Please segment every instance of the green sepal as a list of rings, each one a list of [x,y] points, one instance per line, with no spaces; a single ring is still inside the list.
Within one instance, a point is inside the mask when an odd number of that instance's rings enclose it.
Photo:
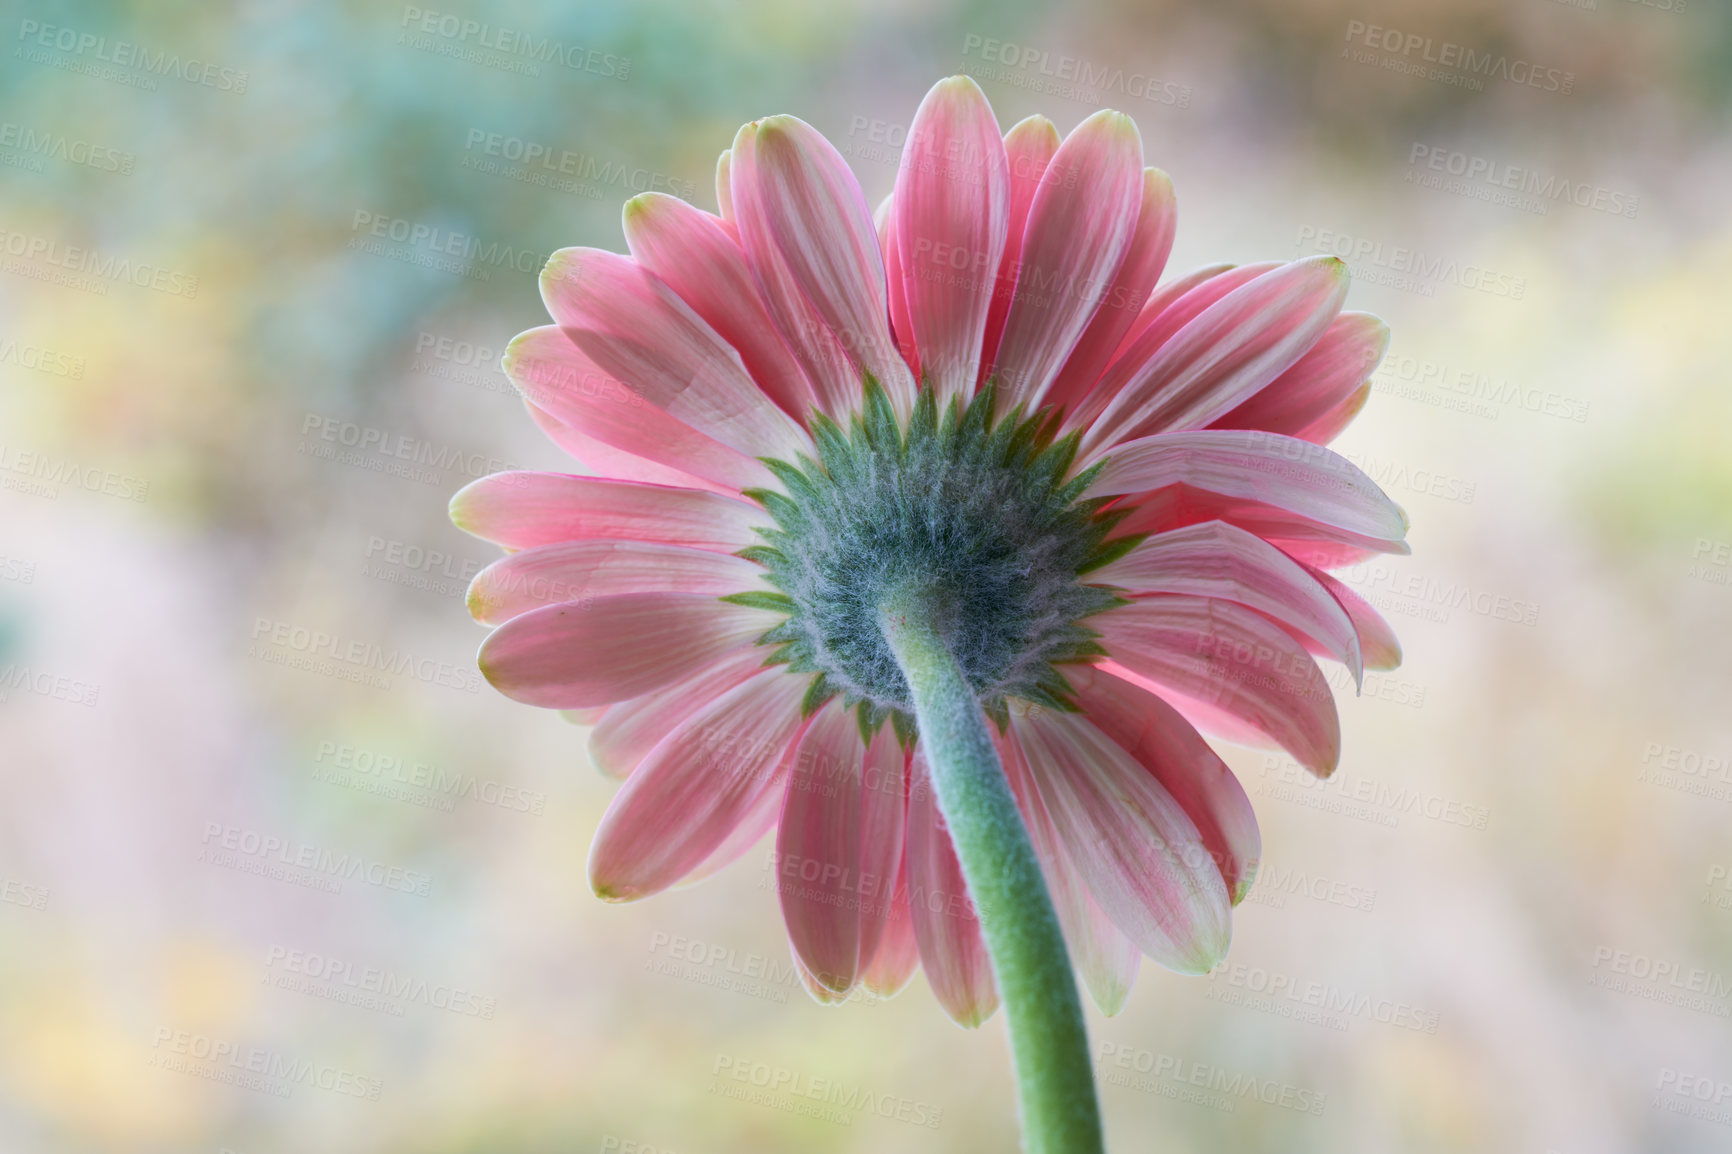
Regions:
[[[791,614],[796,608],[795,602],[787,594],[763,590],[750,590],[721,596],[720,600],[731,604],[777,612]]]
[[[835,696],[837,691],[831,686],[823,673],[819,673],[809,685],[802,699],[800,709],[802,718],[809,718],[831,698]]]

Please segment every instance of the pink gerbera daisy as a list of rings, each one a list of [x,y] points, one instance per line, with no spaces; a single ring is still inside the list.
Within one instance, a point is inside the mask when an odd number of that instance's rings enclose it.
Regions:
[[[979,88],[958,76],[934,86],[912,122],[894,192],[874,217],[843,158],[816,130],[789,115],[746,124],[718,164],[719,217],[654,192],[625,204],[627,256],[581,247],[555,253],[540,281],[554,324],[519,335],[503,362],[543,430],[597,475],[509,472],[475,481],[451,502],[456,524],[510,552],[474,579],[469,608],[494,630],[480,649],[481,670],[507,696],[593,721],[592,759],[622,781],[588,859],[596,893],[629,901],[714,872],[777,827],[776,877],[794,958],[817,998],[897,991],[919,964],[951,1017],[974,1026],[1007,997],[1017,964],[991,941],[997,917],[961,823],[1014,842],[1019,815],[1052,902],[1086,986],[1105,1013],[1122,1007],[1142,954],[1186,974],[1217,964],[1259,858],[1259,834],[1245,791],[1197,730],[1278,747],[1321,776],[1337,765],[1340,728],[1317,654],[1359,673],[1399,661],[1394,637],[1375,612],[1325,571],[1376,552],[1404,552],[1405,516],[1361,471],[1323,447],[1361,408],[1388,332],[1375,317],[1342,311],[1348,272],[1335,258],[1207,267],[1157,286],[1175,234],[1175,200],[1167,175],[1145,165],[1136,126],[1116,111],[1092,115],[1064,139],[1040,116],[1003,134]],[[969,819],[992,798],[945,784],[949,764],[987,765],[972,781],[1015,807]]]

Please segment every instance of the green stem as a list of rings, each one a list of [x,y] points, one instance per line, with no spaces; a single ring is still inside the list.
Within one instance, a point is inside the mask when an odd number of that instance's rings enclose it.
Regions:
[[[980,921],[1008,1021],[1019,1093],[1025,1148],[1032,1154],[1099,1154],[1103,1149],[1101,1123],[1082,1010],[1060,926],[1027,832],[988,731],[989,723],[945,640],[939,619],[944,608],[918,588],[903,588],[881,607],[880,627],[908,683],[937,798]]]

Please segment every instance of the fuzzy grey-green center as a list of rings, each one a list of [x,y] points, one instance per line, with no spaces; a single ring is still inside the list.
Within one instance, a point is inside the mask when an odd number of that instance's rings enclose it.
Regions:
[[[868,380],[862,410],[845,429],[820,417],[814,426],[819,459],[767,463],[788,492],[753,492],[777,522],[746,555],[764,565],[777,593],[745,593],[732,599],[786,612],[787,621],[762,638],[793,671],[816,673],[807,710],[840,692],[868,730],[890,716],[907,729],[913,714],[907,685],[882,633],[879,615],[889,596],[911,587],[938,618],[935,622],[979,700],[997,716],[1010,695],[1065,708],[1067,687],[1054,666],[1102,653],[1082,619],[1118,603],[1111,591],[1084,583],[1083,575],[1129,547],[1127,541],[1104,542],[1117,515],[1100,512],[1103,502],[1079,499],[1091,474],[1066,479],[1075,451],[1075,437],[1053,440],[1048,420],[1012,414],[994,423],[991,391],[940,413],[931,391],[923,391],[905,427],[898,421],[882,391]]]

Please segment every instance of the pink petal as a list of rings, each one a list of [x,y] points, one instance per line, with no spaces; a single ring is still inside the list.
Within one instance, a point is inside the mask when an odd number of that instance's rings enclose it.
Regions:
[[[812,446],[804,429],[753,382],[738,353],[665,283],[631,259],[597,249],[569,248],[554,252],[541,276],[541,293],[551,315],[572,340],[602,370],[674,418],[748,456],[788,459]]]
[[[1270,262],[1260,266],[1242,266],[1252,270],[1239,281],[1221,289],[1177,324],[1172,323],[1174,306],[1198,287],[1240,267],[1227,262],[1204,266],[1158,286],[1143,304],[1131,327],[1121,339],[1109,362],[1116,361],[1158,320],[1166,331],[1161,340],[1166,339],[1204,307],[1227,292],[1264,271],[1278,266],[1280,262]]]
[[[1068,854],[1035,785],[1013,733],[993,736],[1041,867],[1071,958],[1098,1008],[1109,1017],[1117,1014],[1123,1007],[1134,984],[1142,955],[1134,942],[1102,911]]]
[[[756,384],[787,413],[803,423],[817,400],[812,388],[775,326],[743,251],[723,227],[723,222],[677,198],[659,193],[644,193],[625,203],[624,232],[634,259],[669,286],[736,351]]]
[[[732,183],[743,243],[769,295],[773,313],[798,353],[803,347],[818,363],[805,366],[817,393],[831,415],[850,412],[858,406],[863,372],[870,372],[900,404],[910,404],[915,384],[890,338],[884,269],[871,216],[855,178],[836,149],[812,127],[792,116],[774,116],[743,127],[734,144]],[[813,317],[824,326],[845,357],[843,364],[834,363],[834,349],[802,338]]]
[[[503,367],[526,401],[584,437],[612,447],[616,454],[629,454],[666,469],[704,478],[704,486],[736,493],[745,488],[765,485],[771,475],[758,461],[710,437],[651,404],[598,367],[559,326],[546,326],[523,332],[509,344]],[[626,480],[650,479],[621,473]]]
[[[905,866],[908,872],[909,905],[922,966],[935,996],[953,1021],[970,1028],[980,1025],[998,1008],[999,996],[979,921],[937,803],[923,751],[917,746],[913,755],[907,817]]]
[[[705,593],[717,596],[758,588],[763,568],[740,558],[710,550],[638,541],[590,539],[539,546],[509,555],[484,568],[470,583],[467,604],[474,619],[493,626],[541,606],[630,592],[672,592]]]
[[[1043,116],[1035,115],[1018,122],[1004,137],[1008,177],[1007,221],[1006,242],[995,281],[995,288],[984,331],[978,385],[984,385],[989,370],[996,360],[1006,319],[1013,299],[1020,269],[1020,261],[1028,215],[1043,174],[1061,145],[1061,139],[1053,123]]]
[[[1008,230],[1008,166],[998,126],[987,98],[969,76],[955,76],[937,83],[921,102],[903,148],[892,209],[908,317],[926,383],[937,390],[940,402],[971,394],[979,367],[982,339]]]
[[[1042,709],[1011,716],[1011,726],[1060,840],[1099,905],[1144,953],[1169,969],[1188,974],[1207,974],[1225,954],[1230,940],[1230,901],[1222,876],[1191,819],[1158,780],[1084,716]]]
[[[1069,407],[1090,393],[1152,292],[1170,253],[1176,229],[1176,203],[1170,177],[1153,167],[1144,169],[1142,196],[1135,230],[1125,256],[1097,312],[1070,355],[1047,397],[1050,404]]]
[[[1166,592],[1227,599],[1253,608],[1319,644],[1323,652],[1346,665],[1358,679],[1361,673],[1361,658],[1355,625],[1339,601],[1303,566],[1252,533],[1218,520],[1169,531],[1150,537],[1122,557],[1090,574],[1089,582],[1123,587],[1134,597]]]
[[[1197,726],[1243,741],[1248,732],[1273,742],[1322,777],[1332,772],[1339,758],[1339,724],[1331,690],[1312,658],[1298,641],[1268,619],[1231,601],[1162,593],[1090,618],[1114,662],[1157,684],[1160,695]]]
[[[549,605],[517,616],[491,633],[482,645],[477,659],[484,677],[505,695],[529,704],[558,709],[580,708],[622,701],[689,677],[733,648],[750,647],[756,638],[783,620],[783,615],[718,601],[713,595],[672,592],[647,592],[600,597],[579,603]]]
[[[600,538],[650,541],[731,553],[763,541],[754,530],[771,522],[761,509],[741,501],[697,490],[559,473],[514,471],[485,476],[465,486],[450,500],[450,518],[459,529],[513,550],[574,540]]]
[[[1267,430],[1297,436],[1332,413],[1361,389],[1381,360],[1389,341],[1389,327],[1373,315],[1346,311],[1337,317],[1318,341],[1300,360],[1260,391],[1215,422],[1213,427]]]
[[[1141,143],[1134,121],[1120,113],[1104,110],[1086,119],[1063,143],[1043,173],[1030,208],[1020,254],[1020,271],[993,371],[1004,389],[1006,406],[1022,403],[1036,408],[1099,308],[1128,250],[1136,226],[1144,181]]]
[[[622,780],[630,775],[661,739],[701,708],[764,668],[764,651],[755,646],[745,646],[730,650],[687,678],[609,707],[590,734],[587,747],[593,764],[605,775]]]
[[[871,992],[882,999],[892,997],[908,983],[919,963],[919,954],[907,892],[907,869],[900,865],[888,915],[877,949],[863,975],[863,984]]]
[[[892,333],[898,349],[914,378],[919,381],[921,372],[918,353],[912,335],[912,322],[909,316],[905,287],[902,277],[900,254],[896,237],[892,195],[886,197],[875,214],[874,222],[879,234],[886,272],[888,303]]]
[[[762,803],[785,788],[788,750],[800,727],[799,702],[807,681],[778,668],[766,670],[719,697],[668,734],[623,785],[601,821],[589,854],[589,878],[596,895],[611,901],[634,900],[669,888],[705,862]]]
[[[1299,430],[1294,435],[1317,444],[1326,445],[1335,439],[1357,416],[1369,398],[1372,387],[1368,381],[1359,386],[1356,390],[1333,407]]]
[[[729,496],[737,495],[742,485],[727,485],[653,461],[595,439],[560,420],[525,398],[524,404],[538,428],[556,445],[595,475],[607,478],[686,488],[699,488]],[[550,331],[569,347],[575,348],[557,327],[550,327]],[[748,459],[739,456],[738,460],[745,464]]]
[[[798,745],[778,827],[776,870],[782,911],[795,954],[818,988],[835,998],[848,995],[875,953],[890,910],[902,849],[906,791],[903,780],[903,756],[887,726],[880,729],[868,751],[853,717],[835,698],[814,716]]]
[[[1087,488],[1088,495],[1149,492],[1177,485],[1237,502],[1254,502],[1316,526],[1371,541],[1399,542],[1408,528],[1405,514],[1371,479],[1344,458],[1320,446],[1293,438],[1261,431],[1212,429],[1156,434],[1115,446],[1098,478]]]
[[[719,216],[725,222],[737,241],[737,227],[734,223],[735,217],[732,203],[731,180],[731,150],[723,150],[719,155],[716,168],[715,181]]]
[[[1206,426],[1258,391],[1298,360],[1321,335],[1339,311],[1349,286],[1346,265],[1335,257],[1323,256],[1296,261],[1265,274],[1225,295],[1140,362],[1130,355],[1111,366],[1100,384],[1100,395],[1111,399],[1084,435],[1081,453],[1090,460],[1107,446],[1152,433]],[[1139,345],[1152,339],[1153,328],[1139,339]]]
[[[1191,819],[1212,859],[1219,868],[1233,903],[1238,905],[1250,888],[1260,857],[1260,835],[1251,803],[1238,779],[1184,717],[1156,695],[1099,667],[1079,666],[1065,669],[1076,699],[1091,722],[1154,776]]]
[[[1366,668],[1382,671],[1398,668],[1402,660],[1402,651],[1395,632],[1385,619],[1362,597],[1333,576],[1318,569],[1310,568],[1312,575],[1330,591],[1352,619],[1357,632]]]

